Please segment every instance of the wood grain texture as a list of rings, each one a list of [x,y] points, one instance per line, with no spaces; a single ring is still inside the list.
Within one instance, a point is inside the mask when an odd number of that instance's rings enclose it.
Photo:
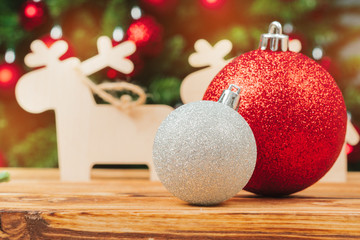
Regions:
[[[349,181],[345,183],[319,183],[299,193],[286,198],[263,198],[243,191],[233,198],[216,207],[207,207],[191,206],[169,194],[160,183],[148,181],[149,174],[146,170],[92,170],[92,182],[82,183],[59,182],[59,172],[54,169],[8,169],[13,177],[9,183],[0,183],[0,239],[7,239],[240,239],[351,239],[360,238],[360,173],[349,173]]]

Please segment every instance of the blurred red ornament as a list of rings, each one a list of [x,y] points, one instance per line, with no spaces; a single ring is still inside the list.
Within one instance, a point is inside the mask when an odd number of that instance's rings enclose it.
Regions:
[[[21,22],[23,26],[26,30],[31,30],[35,28],[44,23],[46,19],[47,11],[45,4],[41,1],[37,1],[27,0],[23,5],[21,11]]]
[[[57,41],[61,40],[65,41],[68,45],[68,50],[58,59],[63,60],[72,57],[76,56],[75,55],[73,48],[69,42],[65,39],[63,37],[56,39],[53,38],[48,34],[41,37],[40,40],[44,42],[47,47],[50,48],[50,46]]]
[[[202,5],[207,8],[214,9],[218,8],[224,5],[225,1],[226,0],[200,0]]]
[[[110,68],[111,69],[108,69],[106,74],[109,79],[115,79],[117,77],[118,73],[119,72],[114,69]]]
[[[263,50],[258,49],[244,54],[236,58],[221,70],[210,84],[204,96],[204,100],[218,101],[222,90],[233,84],[240,86],[242,90],[239,112],[252,128],[256,140],[258,153],[256,168],[252,177],[244,189],[251,192],[263,195],[278,196],[295,193],[308,187],[320,179],[331,167],[336,160],[343,146],[346,131],[347,115],[343,98],[341,92],[330,74],[326,71],[313,60],[300,53]]]
[[[0,167],[8,167],[8,165],[7,160],[3,152],[0,151]]]
[[[18,80],[21,76],[22,72],[21,68],[16,64],[14,63],[3,63],[1,64],[0,65],[0,89],[12,89],[16,84]]]
[[[349,155],[353,150],[353,146],[349,145],[351,144],[346,144],[345,149],[346,154]]]
[[[162,39],[163,31],[162,27],[157,23],[155,19],[149,16],[144,16],[139,19],[133,22],[129,27],[126,34],[126,40],[132,41],[136,44],[137,50],[140,53],[145,55],[154,56],[160,53],[162,49],[163,45]]]

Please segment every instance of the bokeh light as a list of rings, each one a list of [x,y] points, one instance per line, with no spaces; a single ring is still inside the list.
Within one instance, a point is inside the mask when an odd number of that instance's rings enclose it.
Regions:
[[[213,9],[221,7],[225,2],[225,0],[201,0],[201,2],[204,7]]]

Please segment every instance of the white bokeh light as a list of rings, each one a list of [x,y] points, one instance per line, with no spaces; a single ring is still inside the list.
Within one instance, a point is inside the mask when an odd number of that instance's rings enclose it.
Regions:
[[[113,35],[113,39],[118,42],[119,42],[123,39],[124,35],[124,33],[123,29],[119,26],[115,27],[115,28],[112,35]]]
[[[323,56],[323,52],[322,48],[318,47],[315,47],[312,52],[312,55],[315,60],[320,60]]]
[[[13,49],[8,49],[5,53],[4,59],[6,63],[10,63],[9,64],[14,62],[15,60],[15,53]]]
[[[142,12],[140,8],[141,7],[135,6],[131,9],[131,17],[135,20],[139,19],[142,15]]]
[[[297,39],[293,39],[289,41],[289,50],[293,52],[300,52],[302,48],[302,46],[301,42]]]
[[[60,39],[62,36],[62,29],[60,25],[54,25],[50,32],[50,34],[51,38],[56,39]]]
[[[288,34],[293,32],[293,25],[291,23],[288,23],[284,24],[284,25],[283,29],[284,33]]]

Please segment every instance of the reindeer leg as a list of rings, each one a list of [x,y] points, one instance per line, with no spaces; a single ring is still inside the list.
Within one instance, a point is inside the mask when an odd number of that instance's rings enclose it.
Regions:
[[[69,161],[69,159],[62,161],[61,162],[59,158],[60,177],[61,181],[74,182],[85,182],[90,181],[90,175],[91,167],[89,166],[84,165],[84,166],[77,164],[71,164],[73,161]],[[74,159],[74,161],[76,161],[80,159],[78,159]]]
[[[58,146],[60,177],[61,181],[82,182],[89,181],[90,179],[91,163],[87,162],[86,155],[76,152],[80,149],[75,149],[72,145],[73,141],[69,141],[63,144],[59,138]]]
[[[81,182],[90,180],[90,172],[92,164],[88,157],[87,128],[87,123],[81,121],[77,122],[78,118],[72,118],[67,115],[61,114],[56,114],[58,148],[59,164],[61,180],[64,181],[68,181]]]

